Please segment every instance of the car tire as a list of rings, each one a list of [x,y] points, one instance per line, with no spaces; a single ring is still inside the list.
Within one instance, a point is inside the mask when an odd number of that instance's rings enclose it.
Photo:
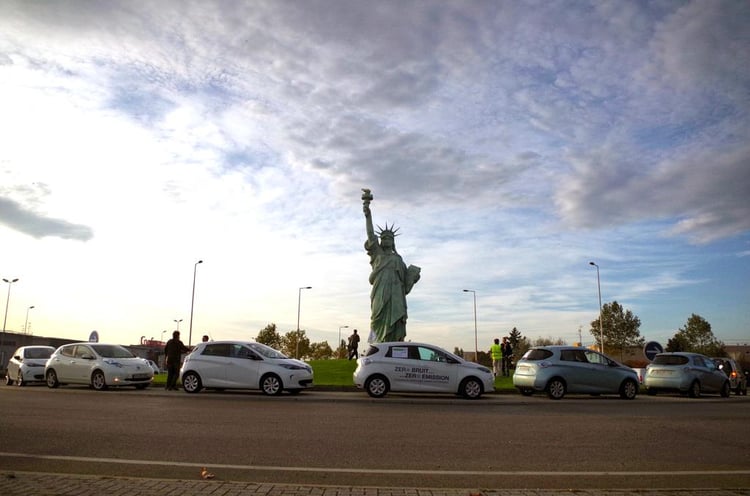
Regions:
[[[202,382],[200,377],[196,372],[191,371],[185,373],[182,378],[182,385],[184,390],[188,393],[197,393],[201,391],[202,387]]]
[[[688,395],[692,398],[699,398],[701,395],[701,387],[699,381],[695,380],[691,385],[688,391]]]
[[[546,390],[548,397],[554,400],[560,400],[565,396],[566,392],[566,384],[562,379],[558,378],[554,378],[547,383]]]
[[[283,384],[279,376],[270,373],[265,375],[261,379],[260,384],[260,388],[262,392],[266,395],[271,396],[280,395],[283,390]]]
[[[730,385],[728,381],[726,381],[723,385],[720,392],[721,397],[729,397],[730,395],[731,390]]]
[[[102,391],[107,389],[106,379],[103,372],[99,370],[95,370],[91,376],[91,387],[98,391]]]
[[[374,398],[380,398],[384,396],[388,393],[390,386],[387,378],[383,376],[378,374],[379,375],[374,375],[368,378],[365,383],[365,390],[367,391],[368,395]]]
[[[638,385],[635,380],[628,379],[623,382],[620,388],[619,394],[622,399],[632,400],[637,396],[638,390]]]
[[[49,388],[57,388],[60,384],[57,377],[56,373],[54,369],[48,369],[45,375],[46,383]]]
[[[9,386],[13,385],[13,381],[10,377],[9,373],[6,372],[5,380],[5,384]]]
[[[483,388],[481,382],[477,379],[473,377],[469,377],[464,379],[461,384],[459,390],[460,394],[466,399],[479,399],[483,392]]]
[[[524,396],[532,396],[534,392],[535,391],[531,388],[522,387],[524,388],[519,388],[520,393]]]

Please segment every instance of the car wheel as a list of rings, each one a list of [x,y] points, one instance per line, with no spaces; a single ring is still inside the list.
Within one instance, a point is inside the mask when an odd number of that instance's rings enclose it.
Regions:
[[[566,386],[564,381],[558,378],[554,378],[548,382],[546,390],[548,397],[555,400],[559,400],[563,398],[566,393]]]
[[[480,398],[483,392],[482,384],[475,378],[471,377],[463,380],[460,387],[460,393],[464,398],[469,399],[476,399]]]
[[[102,371],[97,370],[92,373],[91,380],[91,385],[95,390],[100,391],[107,389],[106,379]]]
[[[701,393],[701,388],[700,384],[696,379],[691,385],[689,390],[688,391],[688,395],[692,398],[696,398],[700,397]]]
[[[523,387],[525,388],[519,388],[520,393],[524,396],[532,396],[534,392],[535,391],[531,388],[527,388]]]
[[[184,374],[182,380],[183,389],[188,393],[198,393],[202,388],[202,382],[198,374],[192,371]]]
[[[49,388],[56,388],[59,386],[59,382],[56,373],[53,369],[51,369],[46,372],[46,383]]]
[[[621,386],[619,393],[621,398],[631,400],[635,398],[638,392],[638,387],[637,383],[633,380],[625,380]]]
[[[283,385],[281,379],[277,375],[273,374],[265,374],[261,379],[260,388],[263,393],[270,396],[273,395],[277,395],[281,394],[283,389]]]
[[[5,380],[5,384],[9,386],[13,384],[13,380],[10,377],[9,373],[6,373]]]
[[[721,397],[725,397],[725,398],[730,396],[730,386],[728,381],[723,384],[723,385],[720,392]]]
[[[380,398],[386,395],[389,390],[389,382],[384,376],[380,375],[375,375],[368,378],[365,384],[365,388],[369,396],[376,398]]]

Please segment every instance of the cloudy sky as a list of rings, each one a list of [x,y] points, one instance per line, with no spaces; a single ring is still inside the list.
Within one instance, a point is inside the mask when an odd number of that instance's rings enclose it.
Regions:
[[[369,324],[369,268],[360,188],[371,188],[374,223],[400,227],[397,247],[405,262],[421,267],[422,277],[409,297],[408,339],[474,350],[474,293],[480,350],[515,326],[528,338],[549,337],[591,344],[590,324],[598,315],[597,262],[603,303],[616,300],[640,318],[643,337],[664,343],[695,313],[709,320],[717,337],[729,343],[750,341],[750,5],[745,1],[342,1],[2,1],[0,10],[0,277],[12,279],[6,329],[31,333],[85,340],[96,329],[102,340],[130,344],[179,328],[188,341],[193,278],[196,274],[192,343],[206,332],[214,338],[252,338],[270,322],[286,333],[300,325],[312,340],[334,342],[355,327],[366,334]]]

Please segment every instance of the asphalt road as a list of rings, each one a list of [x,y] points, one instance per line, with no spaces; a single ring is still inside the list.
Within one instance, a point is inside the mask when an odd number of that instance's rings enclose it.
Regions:
[[[689,399],[677,396],[639,397],[632,402],[613,397],[570,396],[556,402],[541,396],[489,395],[475,402],[448,396],[391,395],[375,401],[361,392],[333,392],[309,391],[297,396],[266,397],[256,392],[204,392],[196,395],[158,390],[115,390],[98,392],[77,386],[51,390],[42,385],[23,388],[0,386],[0,464],[3,470],[192,479],[204,465],[223,480],[309,484],[407,487],[554,488],[750,488],[749,397]]]

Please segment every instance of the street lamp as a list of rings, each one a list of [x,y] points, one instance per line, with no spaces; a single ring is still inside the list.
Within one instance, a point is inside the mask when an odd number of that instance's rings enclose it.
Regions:
[[[179,326],[181,321],[182,323],[183,319],[173,319],[173,320],[176,324],[176,330],[179,331]]]
[[[197,265],[204,262],[200,260],[194,264],[194,273],[192,290],[191,309],[190,313],[189,332],[189,341],[188,346],[192,345],[191,344],[192,331],[193,315],[194,304],[195,288],[197,269]]]
[[[4,335],[5,335],[7,318],[11,285],[20,279],[16,278],[11,280],[3,278],[4,282],[8,283],[8,288],[6,301],[5,314],[4,318],[2,334],[0,334],[0,369],[3,369],[5,362],[3,347]]]
[[[343,325],[345,326],[339,326],[339,332],[338,336],[337,351],[341,346],[341,329],[350,327],[347,325]]]
[[[297,329],[296,350],[295,357],[299,360],[299,350],[300,332],[300,328],[299,324],[300,320],[301,296],[301,291],[304,289],[312,289],[311,285],[306,287],[300,287],[298,290],[298,306],[297,325]]]
[[[599,266],[595,263],[592,260],[589,264],[596,267],[597,275],[597,282],[599,302],[599,312],[600,340],[601,340],[600,345],[600,352],[604,354],[604,349],[603,345],[604,341],[603,334],[602,309],[601,295],[600,278]]]
[[[478,352],[477,329],[477,325],[476,302],[476,291],[468,289],[463,289],[463,292],[468,292],[473,293],[474,313],[475,340],[475,360],[478,364]]]
[[[29,311],[34,308],[36,307],[32,305],[27,308],[26,317],[24,327],[24,334],[28,334],[27,327],[28,325]]]
[[[163,344],[164,340],[164,336],[167,331],[165,330],[164,329],[161,333],[161,338],[160,340]]]

